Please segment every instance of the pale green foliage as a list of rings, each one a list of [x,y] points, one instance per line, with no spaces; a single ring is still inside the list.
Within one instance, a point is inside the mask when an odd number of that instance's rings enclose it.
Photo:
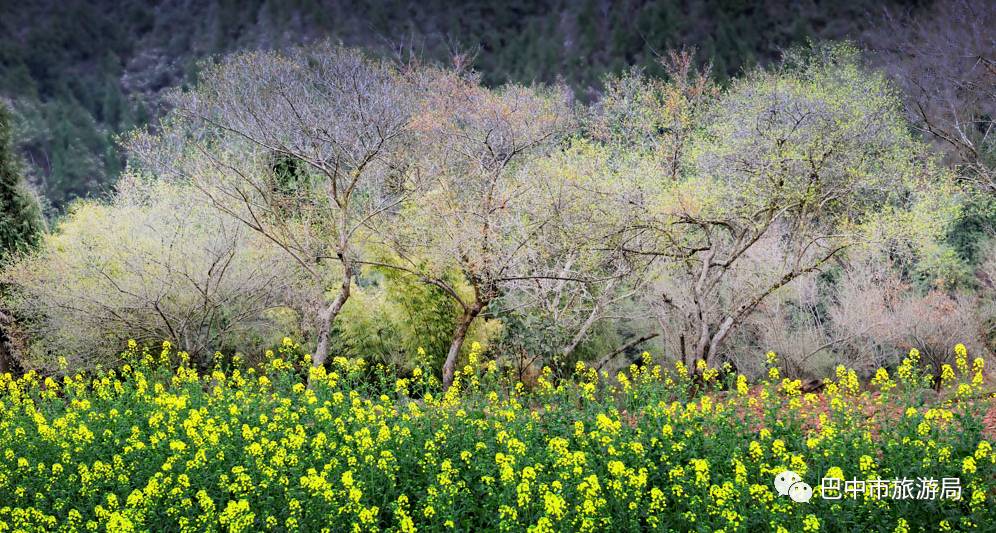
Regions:
[[[134,176],[126,176],[114,201],[108,204],[89,202],[76,204],[54,234],[45,237],[37,254],[18,261],[7,270],[5,277],[19,289],[9,303],[26,321],[24,326],[36,341],[24,361],[28,366],[53,368],[58,356],[68,357],[75,368],[110,362],[128,338],[155,343],[167,338],[202,362],[216,349],[248,349],[273,340],[290,325],[274,323],[294,273],[269,244],[210,207],[194,189],[160,182],[149,184]]]
[[[631,339],[652,333],[645,302],[636,296],[647,289],[646,261],[626,255],[626,236],[617,229],[636,223],[635,211],[628,206],[627,192],[641,188],[660,168],[660,159],[643,156],[635,151],[616,151],[614,146],[579,137],[573,139],[562,149],[531,161],[524,170],[531,180],[547,184],[556,194],[549,210],[556,212],[556,233],[547,240],[563,253],[555,255],[549,269],[556,279],[539,279],[517,285],[505,293],[500,308],[510,309],[509,313],[501,315],[507,326],[502,339],[504,354],[517,366],[523,366],[523,360],[535,366],[550,365],[557,371],[571,372],[577,360],[595,360],[611,353]]]
[[[717,209],[720,216],[749,216],[776,203],[786,211],[783,216],[794,216],[793,210],[814,210],[814,222],[833,225],[863,220],[868,212],[901,201],[906,208],[906,187],[918,185],[915,163],[922,150],[910,136],[901,111],[900,102],[883,75],[862,68],[857,51],[847,46],[830,46],[809,51],[790,53],[781,68],[757,72],[735,83],[712,110],[692,152],[696,179],[707,180],[708,199],[702,201],[705,214]]]
[[[780,68],[755,73],[735,83],[714,110],[694,147],[694,195],[704,217],[758,219],[758,214],[776,209],[778,218],[795,221],[790,229],[792,239],[829,236],[841,244],[871,246],[892,254],[902,252],[914,259],[929,258],[939,271],[951,271],[950,252],[941,241],[960,213],[962,199],[953,175],[934,161],[924,145],[912,137],[898,95],[884,74],[865,68],[857,50],[847,45],[827,45],[789,52]],[[930,272],[933,267],[926,264],[918,267]]]
[[[672,51],[661,61],[669,79],[644,77],[638,69],[606,81],[605,94],[595,107],[597,111],[586,123],[587,133],[594,138],[626,151],[649,157],[661,166],[663,176],[675,180],[685,165],[692,135],[701,127],[704,113],[708,111],[720,93],[719,89],[709,77],[709,73],[696,68],[692,51],[676,52]]]
[[[958,211],[960,200],[950,174],[932,164],[925,146],[912,138],[897,96],[883,75],[864,68],[856,50],[846,45],[828,45],[790,52],[779,67],[751,73],[714,97],[703,82],[689,84],[687,70],[668,86],[655,81],[624,80],[626,99],[613,92],[602,120],[630,122],[640,131],[659,130],[656,142],[648,143],[645,135],[604,135],[604,149],[588,150],[608,170],[593,174],[605,178],[595,189],[618,210],[631,210],[633,215],[611,217],[625,235],[623,249],[635,257],[651,258],[656,266],[652,296],[669,350],[688,359],[720,356],[728,350],[727,340],[765,303],[794,280],[815,275],[856,247],[873,247],[888,254],[901,250],[915,257],[931,257],[940,272],[950,267],[940,242]],[[634,156],[650,163],[633,162]]]

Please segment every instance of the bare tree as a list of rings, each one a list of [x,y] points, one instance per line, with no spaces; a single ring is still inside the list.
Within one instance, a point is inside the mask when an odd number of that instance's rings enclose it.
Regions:
[[[404,228],[389,244],[396,257],[388,266],[403,269],[442,289],[458,303],[462,311],[455,325],[452,340],[442,370],[444,386],[452,384],[457,359],[471,324],[510,286],[539,278],[567,278],[552,266],[553,242],[558,238],[557,225],[558,210],[556,185],[533,177],[527,169],[529,160],[556,147],[572,121],[572,112],[564,90],[509,86],[493,91],[480,86],[478,79],[463,72],[429,72],[420,79],[421,93],[427,95],[415,126],[420,136],[421,167],[428,181],[427,192],[403,211]],[[446,281],[446,271],[458,271],[471,288],[468,294]]]
[[[916,14],[885,12],[884,23],[866,35],[866,44],[879,52],[879,61],[905,93],[905,103],[914,125],[940,146],[961,169],[965,178],[973,181],[980,190],[996,195],[996,77],[996,6],[987,0],[946,0],[936,2],[928,9]]]
[[[575,138],[568,146],[534,162],[529,169],[530,179],[552,188],[548,195],[558,216],[551,223],[560,237],[544,241],[561,243],[553,246],[562,252],[549,255],[551,263],[541,270],[556,275],[536,278],[515,284],[502,301],[512,312],[533,318],[546,326],[546,335],[532,341],[533,356],[543,354],[542,363],[552,363],[555,369],[571,370],[575,353],[598,329],[623,334],[616,342],[629,345],[629,336],[644,337],[642,329],[651,318],[649,311],[638,296],[649,289],[651,271],[646,258],[625,253],[622,247],[622,235],[616,229],[633,221],[632,209],[622,208],[613,201],[635,172],[633,168],[613,163],[610,150],[603,145]],[[612,345],[600,347],[606,351],[618,351]],[[602,355],[587,353],[590,358]]]
[[[901,352],[900,331],[896,323],[896,314],[912,293],[909,287],[900,282],[892,264],[878,255],[861,251],[838,257],[833,266],[833,274],[828,280],[814,274],[798,278],[762,303],[731,338],[730,343],[736,353],[730,354],[740,371],[758,374],[766,369],[757,362],[756,354],[774,350],[779,356],[780,365],[790,375],[810,375],[814,377],[825,375],[837,364],[842,363],[867,375],[882,366],[891,364]]]
[[[885,257],[866,254],[849,260],[845,264],[827,307],[831,334],[838,339],[835,347],[841,361],[868,374],[880,367],[896,363],[900,355],[915,347],[923,354],[925,363],[937,374],[942,364],[951,361],[955,344],[964,343],[972,353],[980,354],[986,350],[981,321],[977,312],[976,294],[954,294],[935,288],[922,291],[901,280],[894,265]]]
[[[154,139],[139,136],[132,145],[139,157],[159,171],[191,180],[218,208],[280,247],[312,279],[320,294],[315,314],[317,345],[312,362],[319,367],[328,357],[331,326],[349,297],[353,279],[358,273],[371,220],[391,214],[413,191],[414,167],[409,163],[409,133],[416,99],[403,73],[390,63],[368,59],[359,53],[326,43],[289,52],[248,53],[231,56],[206,67],[197,86],[191,91],[174,93],[169,101],[175,107],[165,133]],[[170,143],[170,136],[181,141],[165,154],[154,149]],[[328,261],[338,268],[338,282],[329,281]],[[323,297],[333,283],[331,302]]]

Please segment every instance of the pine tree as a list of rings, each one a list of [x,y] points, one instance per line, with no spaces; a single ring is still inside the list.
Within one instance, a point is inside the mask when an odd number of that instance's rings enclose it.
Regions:
[[[37,242],[43,229],[43,221],[38,203],[24,183],[13,147],[10,114],[6,108],[0,103],[0,268],[15,254],[32,248]],[[3,298],[7,288],[0,281],[0,374],[17,369],[17,364],[13,356],[13,346],[8,332],[12,318],[4,309]]]
[[[36,244],[43,228],[43,222],[39,205],[37,201],[28,189],[20,173],[20,168],[13,148],[10,112],[0,104],[0,265],[13,254],[28,250]]]

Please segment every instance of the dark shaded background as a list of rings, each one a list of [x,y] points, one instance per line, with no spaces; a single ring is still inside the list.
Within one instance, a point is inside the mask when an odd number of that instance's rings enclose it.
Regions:
[[[597,96],[602,76],[638,64],[657,74],[656,55],[674,47],[695,46],[702,61],[709,60],[722,80],[748,67],[776,59],[783,48],[812,39],[857,39],[877,23],[884,9],[915,12],[928,7],[929,2],[914,4],[868,0],[750,2],[745,0],[655,1],[548,0],[499,2],[474,0],[464,2],[387,0],[371,2],[319,0],[168,0],[157,2],[136,0],[38,1],[0,0],[0,95],[14,108],[16,141],[33,185],[47,200],[49,215],[58,213],[74,198],[105,194],[123,167],[123,159],[114,137],[157,116],[161,91],[192,79],[199,59],[240,49],[281,47],[326,37],[383,54],[446,61],[457,53],[471,59],[487,83],[563,81],[573,87],[579,99],[590,100]]]

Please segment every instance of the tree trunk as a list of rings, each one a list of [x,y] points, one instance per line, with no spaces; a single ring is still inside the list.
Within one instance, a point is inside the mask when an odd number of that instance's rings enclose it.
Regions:
[[[7,315],[0,311],[0,375],[10,372],[12,374],[17,367],[13,357],[13,347],[7,332],[7,325],[9,322]]]
[[[698,339],[694,344],[694,349],[692,354],[691,360],[686,362],[694,370],[695,365],[698,360],[707,360],[708,355],[707,351],[709,338],[709,324],[704,320],[700,319],[700,328]]]
[[[12,356],[6,333],[2,324],[0,324],[0,375],[5,374],[11,371],[13,365],[11,363]]]
[[[681,360],[682,362],[687,364],[687,354],[685,334],[681,333],[679,336],[679,341]]]
[[[599,304],[596,304],[587,318],[571,340],[561,349],[562,360],[565,361],[587,335],[588,332],[597,321],[601,310]]]
[[[720,351],[719,350],[723,343],[735,324],[735,320],[733,316],[729,316],[720,324],[717,331],[712,337],[707,354],[706,362],[708,363],[710,358]]]
[[[561,351],[562,358],[565,362],[570,355],[585,338],[590,330],[601,317],[603,307],[611,301],[611,292],[616,283],[618,278],[612,278],[605,286],[602,293],[595,303],[589,315],[574,336],[567,345],[563,347]]]
[[[443,366],[442,373],[444,390],[448,390],[453,383],[455,371],[456,361],[470,327],[472,323],[484,308],[487,304],[475,303],[474,306],[465,310],[454,332],[449,350]]]
[[[319,367],[325,365],[329,350],[329,343],[332,325],[351,294],[351,283],[353,275],[353,265],[348,265],[345,269],[343,280],[338,294],[335,300],[326,308],[321,311],[319,315],[319,320],[317,346],[312,361],[314,367]]]
[[[622,353],[642,343],[660,336],[659,332],[656,333],[648,334],[626,344],[614,351],[606,355],[599,359],[598,363],[595,364],[594,368],[598,371],[613,358],[617,355]]]

